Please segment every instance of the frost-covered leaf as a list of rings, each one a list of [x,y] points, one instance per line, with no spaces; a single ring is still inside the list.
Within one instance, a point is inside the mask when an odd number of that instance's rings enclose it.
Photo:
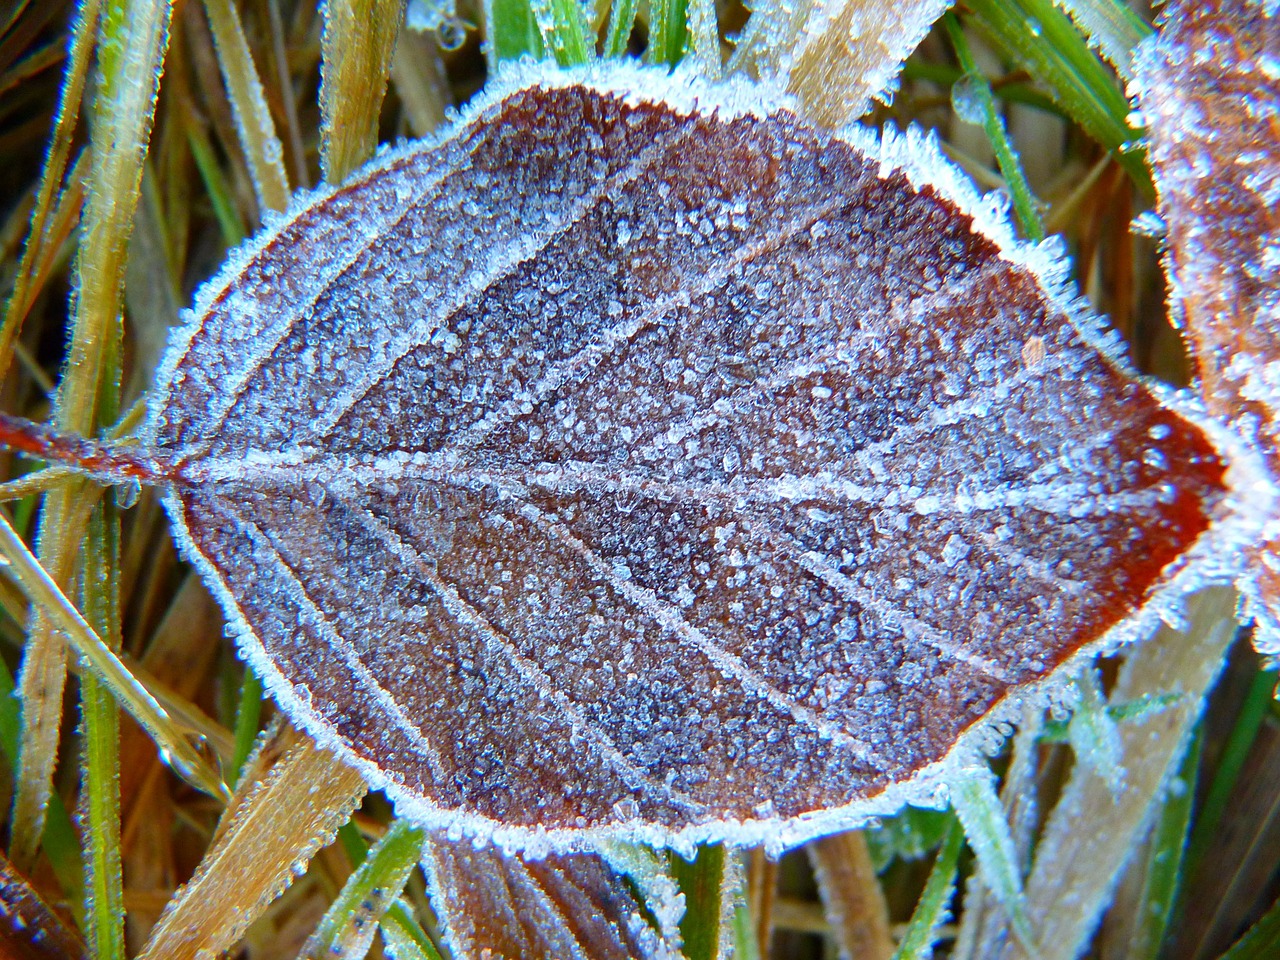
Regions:
[[[534,859],[504,853],[492,846],[475,847],[470,840],[454,841],[442,835],[433,838],[424,850],[423,863],[431,887],[433,907],[439,916],[444,935],[455,958],[507,957],[528,960],[639,960],[645,958],[680,958],[679,946],[661,938],[650,925],[626,878],[599,856],[583,853]]]
[[[1167,5],[1157,39],[1141,48],[1135,62],[1135,87],[1148,130],[1150,154],[1159,193],[1159,211],[1169,230],[1166,260],[1172,316],[1186,327],[1206,407],[1266,458],[1272,490],[1280,473],[1280,223],[1280,8],[1266,0],[1174,0]],[[1280,651],[1280,536],[1271,503],[1263,501],[1249,509],[1271,521],[1257,538],[1252,569],[1244,586],[1250,609],[1260,628],[1256,642],[1266,652]]]
[[[921,41],[934,21],[951,5],[947,0],[905,0],[891,5],[878,0],[760,0],[751,4],[752,12],[730,69],[747,69],[758,76],[773,78],[801,100],[807,118],[833,128],[857,119],[870,108],[873,98],[887,99],[896,88],[898,70],[906,58]]]
[[[246,653],[286,712],[391,794],[400,813],[426,826],[451,826],[533,852],[577,848],[617,836],[690,844],[706,837],[784,846],[935,795],[947,768],[999,737],[998,723],[1077,651],[1123,641],[1151,623],[1158,589],[1181,571],[1220,507],[1222,466],[1204,435],[1117,367],[1110,340],[1064,289],[1052,247],[1018,244],[997,209],[982,203],[922,137],[841,138],[807,127],[746,84],[718,88],[637,68],[603,65],[577,74],[532,67],[510,73],[440,140],[389,151],[346,185],[301,198],[206,286],[163,363],[148,434],[179,542],[218,595]]]

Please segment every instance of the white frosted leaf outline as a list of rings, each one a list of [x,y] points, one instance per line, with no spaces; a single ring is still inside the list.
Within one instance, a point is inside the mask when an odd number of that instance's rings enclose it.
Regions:
[[[1204,434],[1121,370],[1108,337],[1065,293],[1053,251],[1016,244],[1004,222],[914,132],[878,143],[855,129],[837,137],[804,126],[763,89],[604,65],[574,75],[527,67],[510,72],[439,140],[387,152],[346,185],[301,198],[206,286],[163,363],[149,430],[152,448],[181,465],[166,500],[185,551],[217,591],[244,649],[289,714],[389,791],[401,814],[538,853],[621,835],[686,844],[700,838],[790,843],[935,792],[939,770],[1069,658],[1129,636],[1222,508],[1222,465]]]

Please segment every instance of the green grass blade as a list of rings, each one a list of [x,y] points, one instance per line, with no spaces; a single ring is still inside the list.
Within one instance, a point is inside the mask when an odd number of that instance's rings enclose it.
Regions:
[[[1221,825],[1227,805],[1248,756],[1271,708],[1275,694],[1278,674],[1273,670],[1257,672],[1241,706],[1193,829],[1187,855],[1187,875],[1194,873],[1208,852]]]
[[[1280,955],[1280,900],[1277,900],[1262,918],[1249,929],[1219,960],[1271,960]]]
[[[1009,140],[1002,119],[996,109],[991,88],[985,76],[978,68],[958,20],[952,12],[942,18],[964,75],[952,89],[956,112],[963,120],[980,123],[992,145],[998,164],[1010,191],[1016,218],[1024,235],[1035,242],[1044,239],[1045,231],[1023,169]],[[961,90],[977,111],[976,117],[963,109],[956,92]]]
[[[415,920],[411,907],[402,899],[397,899],[391,904],[381,922],[380,927],[385,951],[392,960],[443,960],[434,943],[429,939]]]
[[[923,960],[931,956],[937,929],[945,920],[955,889],[960,854],[963,848],[964,830],[958,818],[953,817],[915,910],[893,956],[893,960]]]
[[[1127,80],[1132,76],[1131,62],[1134,50],[1141,41],[1153,34],[1152,28],[1121,0],[1055,0],[1058,6],[1065,10],[1094,47],[1111,63],[1121,77]]]
[[[1200,728],[1188,750],[1177,775],[1168,788],[1154,829],[1135,929],[1128,953],[1128,960],[1158,960],[1179,887],[1195,795],[1195,784],[1203,742],[1203,732]]]
[[[348,880],[301,951],[300,958],[345,958],[359,960],[367,953],[382,917],[399,896],[410,873],[418,862],[425,837],[424,831],[397,818]]]
[[[1027,913],[1021,873],[1018,866],[1014,843],[1006,816],[989,772],[981,769],[951,785],[952,803],[970,846],[977,858],[982,879],[1009,915],[1011,927],[1031,956],[1036,952],[1031,947],[1034,939]]]
[[[685,915],[679,924],[686,960],[716,960],[720,948],[723,886],[725,867],[725,848],[718,843],[700,846],[693,861],[687,861],[673,853],[670,857],[671,872],[685,898]]]
[[[1054,6],[1052,0],[967,0],[966,5],[975,13],[976,21],[993,41],[997,49],[1020,64],[1048,88],[1065,111],[1113,155],[1148,199],[1155,195],[1143,152],[1138,146],[1140,132],[1128,127],[1129,104],[1115,81],[1068,16]]]
[[[500,62],[528,56],[537,59],[543,58],[545,52],[540,33],[528,0],[483,0],[483,12],[485,24],[485,42],[486,56],[490,71],[495,71]]]
[[[576,0],[530,0],[530,6],[544,46],[549,51],[560,66],[585,65],[594,55],[594,48],[587,42],[588,28],[581,5]]]
[[[235,748],[231,768],[237,781],[252,750],[257,736],[261,718],[263,690],[262,684],[250,668],[245,666],[234,730]]]
[[[650,0],[649,45],[645,54],[647,62],[657,65],[675,66],[683,58],[687,39],[687,0]]]
[[[83,881],[84,871],[79,838],[59,794],[54,791],[49,800],[42,845],[46,856],[61,887],[78,926],[83,929]],[[15,769],[19,747],[21,723],[13,680],[6,664],[0,659],[0,749]]]
[[[86,674],[81,681],[82,731],[84,740],[83,801],[87,813],[85,898],[86,932],[91,955],[97,960],[121,960],[125,957],[123,888],[121,854],[119,722],[117,705],[104,685],[92,674]],[[84,603],[86,617],[103,637],[119,637],[118,586],[119,525],[114,505],[100,501],[90,522],[84,562]]]
[[[638,0],[614,0],[611,7],[604,47],[604,57],[609,58],[620,57],[626,52],[631,34],[634,27],[638,6]]]

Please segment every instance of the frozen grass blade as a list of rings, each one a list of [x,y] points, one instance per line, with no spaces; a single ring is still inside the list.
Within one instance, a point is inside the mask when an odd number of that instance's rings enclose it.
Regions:
[[[500,62],[527,56],[537,59],[545,55],[540,33],[528,0],[482,0],[485,25],[485,46],[487,61],[491,71],[496,70]]]
[[[1122,724],[1120,731],[1124,786],[1117,794],[1107,782],[1081,766],[1075,769],[1043,832],[1026,891],[1029,915],[1037,931],[1040,960],[1075,960],[1088,941],[1142,830],[1150,821],[1156,798],[1167,784],[1203,706],[1203,696],[1217,676],[1234,630],[1235,595],[1230,589],[1212,588],[1194,596],[1186,606],[1191,627],[1186,633],[1165,627],[1126,660],[1112,697],[1122,701],[1177,691],[1179,702],[1138,722]]]
[[[645,52],[648,63],[675,66],[684,56],[687,29],[686,20],[686,0],[650,0],[649,46]]]
[[[220,954],[234,946],[248,927],[305,868],[315,851],[329,842],[366,792],[363,779],[305,736],[287,728],[279,743],[270,743],[255,756],[232,797],[213,841],[190,881],[171,900],[140,955],[147,960],[187,960]]]
[[[954,895],[960,854],[964,843],[964,831],[958,819],[953,817],[919,900],[892,960],[926,960],[931,957],[938,927],[945,921],[950,903]]]
[[[1014,840],[990,772],[983,769],[973,771],[971,775],[951,786],[952,803],[970,846],[977,858],[981,879],[1008,914],[1016,936],[1029,947],[1034,941]]]
[[[1124,80],[1132,79],[1132,56],[1137,45],[1154,31],[1123,0],[1055,0],[1056,4],[1066,11],[1089,41],[1116,70]]]
[[[1036,204],[1020,162],[1008,138],[1003,121],[997,110],[990,85],[977,66],[958,20],[953,13],[948,12],[942,19],[964,74],[951,89],[957,115],[968,122],[977,122],[983,127],[994,150],[997,161],[1009,189],[1018,223],[1024,235],[1037,243],[1045,237],[1044,228],[1036,208]]]
[[[1095,139],[1109,150],[1148,199],[1155,196],[1144,153],[1138,146],[1140,132],[1128,127],[1129,105],[1122,92],[1066,14],[1054,7],[1052,0],[969,0],[966,5],[973,10],[979,23],[1000,51],[1010,56],[1051,89],[1057,102]]]
[[[218,776],[186,739],[158,702],[132,674],[94,631],[36,560],[0,511],[0,553],[7,562],[5,566],[31,602],[50,621],[50,635],[62,644],[64,635],[83,659],[86,667],[110,690],[116,699],[152,737],[173,770],[194,786],[215,797],[226,796],[226,790]]]
[[[685,914],[679,924],[686,960],[716,960],[720,953],[722,904],[725,869],[725,847],[719,843],[700,846],[693,860],[689,861],[674,853],[670,855],[671,872],[685,898]]]
[[[806,848],[817,881],[827,917],[843,957],[855,957],[861,960],[887,960],[893,954],[893,943],[890,933],[888,906],[878,880],[865,835],[862,831],[848,831],[812,841]]]
[[[635,23],[638,5],[638,0],[615,0],[611,5],[604,47],[604,57],[611,58],[622,56],[626,52],[631,34]]]
[[[324,5],[320,102],[322,115],[321,165],[324,178],[329,183],[339,183],[373,154],[378,141],[378,122],[396,42],[403,15],[403,0],[331,0]]]
[[[425,837],[424,831],[397,818],[346,883],[299,954],[300,960],[323,960],[329,958],[360,960],[368,951],[374,935],[386,912],[398,899],[408,877],[418,862]]]
[[[719,33],[714,0],[687,0],[688,5],[686,9],[688,37],[691,54],[702,74],[711,79],[717,79],[721,73],[721,58]]]
[[[1198,733],[1192,746],[1186,753],[1179,772],[1169,785],[1152,835],[1141,893],[1137,905],[1135,926],[1127,955],[1128,960],[1158,960],[1183,875],[1188,833],[1196,793],[1195,783],[1201,755],[1202,736]]]
[[[412,909],[403,899],[397,899],[391,905],[382,919],[380,927],[385,953],[393,960],[443,960],[438,950],[414,919]]]
[[[92,158],[75,273],[75,311],[65,377],[60,386],[54,415],[57,427],[68,434],[92,435],[99,423],[99,403],[117,376],[126,247],[138,198],[161,69],[167,45],[171,6],[164,0],[116,0],[106,5],[100,22],[96,110],[91,135]],[[35,616],[28,635],[19,685],[23,711],[23,736],[11,827],[13,860],[20,869],[31,864],[40,838],[56,760],[66,668],[65,645],[42,614]],[[80,500],[86,488],[85,481],[74,481],[44,498],[37,554],[55,584],[67,583],[88,516]]]
[[[219,62],[259,205],[264,210],[282,211],[287,207],[290,191],[281,144],[267,102],[263,87],[254,65],[238,12],[230,0],[205,0],[205,9],[214,37]]]
[[[581,66],[594,58],[594,38],[588,41],[589,26],[586,22],[583,9],[578,0],[530,0],[530,6],[545,48],[550,51],[559,66]]]
[[[1088,668],[1076,679],[1080,697],[1068,726],[1068,737],[1078,762],[1105,779],[1116,789],[1120,787],[1122,772],[1119,765],[1120,740],[1117,725],[1108,712],[1095,669]]]
[[[121,853],[119,724],[118,709],[109,689],[96,677],[89,673],[81,678],[82,732],[84,740],[83,801],[87,814],[86,847],[85,910],[90,953],[97,960],[125,960],[124,911]],[[86,619],[113,649],[119,645],[119,606],[117,573],[119,562],[119,525],[114,506],[101,501],[95,508],[89,526],[84,557],[83,594]]]
[[[53,214],[56,199],[58,209],[67,207],[67,195],[77,196],[75,207],[78,213],[81,191],[78,177],[74,175],[63,191],[63,180],[69,160],[73,135],[82,99],[102,0],[85,0],[78,7],[71,27],[67,62],[52,134],[31,217],[31,227],[0,328],[0,378],[8,371],[16,338],[40,284],[33,281],[47,272],[47,263],[66,235],[55,227],[63,218]],[[39,269],[43,260],[45,269]]]
[[[778,0],[757,2],[729,65],[730,70],[744,69],[757,74],[777,77],[789,91],[798,96],[809,119],[824,126],[839,127],[865,114],[874,99],[888,100],[896,86],[900,65],[928,32],[930,25],[950,6],[948,0],[907,0],[891,5],[878,0],[804,0],[795,4]]]

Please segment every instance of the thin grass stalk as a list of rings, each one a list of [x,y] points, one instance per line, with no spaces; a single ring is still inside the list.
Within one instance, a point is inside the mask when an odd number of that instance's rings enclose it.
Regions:
[[[397,900],[410,874],[419,861],[426,834],[403,819],[394,819],[386,832],[350,877],[299,954],[300,960],[323,960],[327,958],[347,958],[359,960],[369,951],[374,934],[386,913]]]
[[[1026,237],[1036,242],[1044,239],[1045,233],[1033,196],[1020,162],[1008,138],[1003,121],[996,109],[994,97],[986,77],[979,69],[957,18],[949,11],[942,19],[963,72],[960,83],[965,85],[981,113],[981,123],[994,150],[998,165],[1010,191],[1014,210],[1019,226]]]
[[[1134,930],[1127,954],[1127,960],[1157,960],[1161,952],[1175,901],[1183,877],[1188,833],[1196,794],[1195,783],[1203,745],[1203,729],[1197,733],[1183,760],[1179,773],[1168,789],[1154,828],[1147,859]]]
[[[74,316],[68,363],[55,406],[55,423],[63,432],[90,436],[98,425],[99,408],[107,380],[119,375],[113,359],[118,355],[126,248],[141,185],[142,170],[168,38],[171,8],[167,0],[110,0],[99,24],[96,114],[91,136],[90,182],[75,269]],[[23,735],[12,821],[14,864],[23,870],[32,864],[41,834],[56,761],[66,672],[65,645],[39,611],[32,622],[25,648],[19,688],[23,709]],[[56,584],[66,583],[87,522],[87,512],[79,501],[88,484],[75,481],[45,496],[37,553]]]
[[[964,842],[964,829],[956,818],[948,830],[907,928],[893,955],[893,960],[925,960],[932,955],[932,949],[936,941],[936,931],[946,919],[949,905],[954,895],[958,873],[959,858]]]
[[[234,782],[238,783],[245,764],[251,753],[257,736],[261,718],[263,690],[261,682],[249,667],[244,669],[238,706],[236,713],[234,735],[235,745],[231,768],[234,774]]]
[[[218,775],[184,737],[180,729],[146,688],[133,676],[116,655],[96,633],[35,558],[0,511],[0,555],[6,560],[5,569],[16,581],[28,599],[48,620],[59,642],[65,637],[75,649],[89,672],[93,673],[154,740],[171,768],[195,787],[215,797],[225,797],[227,792]]]
[[[31,302],[31,285],[38,261],[48,256],[50,232],[50,215],[63,184],[72,145],[72,137],[78,117],[103,0],[84,0],[79,5],[71,25],[67,60],[51,137],[30,220],[31,227],[0,328],[0,380],[7,373],[12,357],[14,343]]]
[[[204,6],[214,38],[219,64],[260,209],[282,211],[288,206],[290,188],[284,164],[283,150],[267,103],[265,91],[256,70],[238,13],[230,0],[205,0]]]
[[[84,741],[83,799],[87,817],[85,869],[85,913],[88,920],[86,931],[91,955],[97,960],[125,960],[124,907],[121,850],[119,723],[118,709],[109,689],[90,673],[81,682],[82,729]],[[99,502],[90,521],[83,567],[83,593],[86,618],[114,649],[119,647],[119,609],[118,590],[119,524],[114,504]]]

